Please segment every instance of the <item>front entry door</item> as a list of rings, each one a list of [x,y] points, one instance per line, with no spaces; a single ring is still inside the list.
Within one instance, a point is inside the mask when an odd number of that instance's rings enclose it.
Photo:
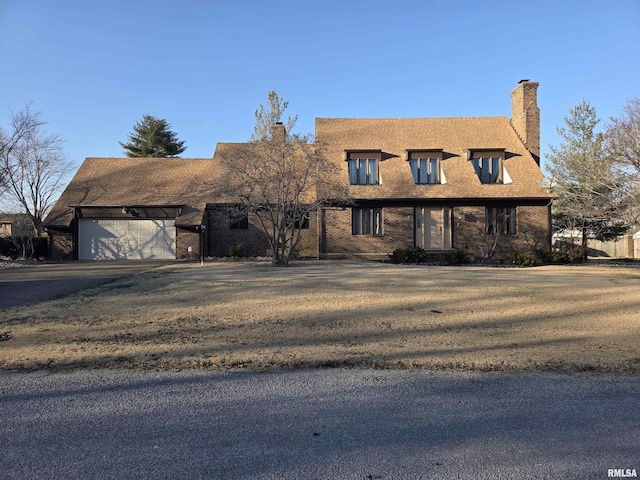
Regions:
[[[450,208],[417,207],[414,209],[416,230],[415,234],[416,246],[424,248],[426,250],[436,250],[451,249]]]

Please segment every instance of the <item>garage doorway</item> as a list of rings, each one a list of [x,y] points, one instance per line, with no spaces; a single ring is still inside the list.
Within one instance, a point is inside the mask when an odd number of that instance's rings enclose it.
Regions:
[[[78,260],[116,260],[139,259],[176,259],[176,236],[175,221],[171,219],[90,219],[85,218],[79,219],[78,230]]]

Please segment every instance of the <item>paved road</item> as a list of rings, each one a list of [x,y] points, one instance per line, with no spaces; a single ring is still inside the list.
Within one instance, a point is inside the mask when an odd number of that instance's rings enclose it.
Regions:
[[[137,274],[170,263],[166,261],[132,261],[74,262],[67,262],[57,263],[51,262],[28,265],[7,269],[0,269],[0,309],[36,302],[100,284],[113,279]]]
[[[266,373],[154,372],[82,371],[64,374],[0,372],[0,477],[4,479],[453,479],[608,479],[608,468],[635,468],[640,475],[640,377],[572,377],[548,374],[488,375],[395,371],[341,370],[337,369]]]

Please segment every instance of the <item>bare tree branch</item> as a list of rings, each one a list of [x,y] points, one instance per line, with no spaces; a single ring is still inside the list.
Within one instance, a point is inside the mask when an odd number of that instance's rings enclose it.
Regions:
[[[273,265],[287,265],[300,240],[300,227],[310,213],[332,200],[346,198],[346,188],[336,180],[337,166],[325,158],[322,146],[314,142],[311,136],[292,134],[281,125],[276,125],[287,105],[274,91],[269,93],[270,106],[266,110],[262,105],[256,113],[256,125],[250,143],[235,146],[231,151],[222,155],[221,160],[225,172],[216,184],[219,195],[232,199],[246,213],[254,214],[269,240]],[[288,126],[293,127],[296,118],[289,118]]]
[[[32,221],[38,235],[43,233],[42,224],[44,217],[53,205],[67,175],[71,170],[72,164],[64,157],[61,138],[54,135],[47,135],[40,131],[39,123],[26,123],[31,127],[4,151],[0,161],[0,167],[4,173],[5,189],[5,195],[22,207]],[[24,127],[26,121],[33,118],[27,109],[17,116],[18,124]]]
[[[18,146],[23,139],[29,136],[44,123],[40,118],[40,113],[32,111],[30,104],[26,104],[24,108],[16,113],[11,113],[10,121],[11,127],[6,130],[0,129],[0,195],[7,187],[6,179],[8,172],[8,167],[10,164],[10,156],[15,148]]]

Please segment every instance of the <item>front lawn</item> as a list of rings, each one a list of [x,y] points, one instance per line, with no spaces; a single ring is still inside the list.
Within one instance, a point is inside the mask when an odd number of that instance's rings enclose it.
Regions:
[[[225,263],[173,265],[38,304],[0,311],[0,334],[11,331],[9,340],[0,341],[0,368],[10,369],[115,367],[122,368],[163,368],[262,369],[332,367],[416,368],[476,371],[532,371],[640,373],[640,270],[633,267],[591,266],[548,266],[525,269],[513,268],[407,266],[368,262],[332,261],[304,261],[287,268],[273,268],[263,263]]]

